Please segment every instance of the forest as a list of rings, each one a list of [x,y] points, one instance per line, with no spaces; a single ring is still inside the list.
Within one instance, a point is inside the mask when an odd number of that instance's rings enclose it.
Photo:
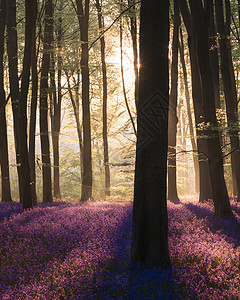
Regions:
[[[240,151],[239,138],[240,66],[240,0],[24,0],[0,0],[0,177],[0,299],[240,299]]]

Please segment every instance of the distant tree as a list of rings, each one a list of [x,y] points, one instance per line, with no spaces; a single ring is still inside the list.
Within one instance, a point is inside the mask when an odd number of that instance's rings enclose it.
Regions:
[[[41,146],[42,164],[43,186],[43,202],[53,202],[52,194],[52,190],[51,167],[49,142],[48,119],[48,94],[49,90],[48,81],[48,77],[50,66],[50,53],[52,49],[53,35],[53,4],[52,0],[46,0],[45,5],[44,31],[43,44],[43,51],[41,72],[40,85],[40,132]]]
[[[5,112],[6,98],[4,86],[4,52],[5,40],[6,18],[6,1],[2,0],[0,3],[0,156],[1,174],[2,184],[1,188],[2,194],[2,201],[12,201],[11,194],[10,186],[9,167],[8,146],[7,133],[6,110]]]
[[[52,135],[53,157],[54,168],[53,169],[53,193],[54,197],[58,199],[61,198],[60,188],[59,155],[59,139],[61,124],[61,114],[62,92],[62,82],[61,84],[62,76],[62,41],[63,37],[62,18],[63,3],[64,2],[60,1],[57,7],[60,13],[60,14],[56,21],[56,37],[57,43],[56,47],[57,51],[57,56],[53,51],[51,55],[50,74],[50,98],[51,102],[50,107],[51,123]],[[55,75],[57,70],[57,76]]]
[[[197,56],[201,78],[203,95],[202,102],[205,120],[207,127],[206,131],[208,138],[207,137],[208,156],[212,189],[215,212],[215,216],[223,217],[231,215],[231,209],[224,176],[223,167],[223,160],[219,136],[216,116],[214,90],[209,54],[208,32],[209,24],[210,0],[207,0],[204,7],[201,0],[189,0],[197,42]]]
[[[33,36],[32,50],[31,61],[31,67],[32,89],[31,102],[30,113],[29,132],[28,137],[29,135],[29,162],[30,166],[31,186],[33,202],[34,205],[37,205],[36,181],[35,155],[35,148],[36,142],[35,144],[36,126],[37,113],[38,85],[39,81],[38,79],[37,56],[36,41],[37,43],[36,34],[36,26],[34,27]]]
[[[185,91],[185,95],[187,110],[188,119],[190,136],[193,153],[193,158],[195,174],[195,186],[196,192],[199,192],[199,164],[198,160],[197,149],[196,138],[194,132],[194,125],[193,118],[191,110],[190,101],[190,93],[188,85],[188,79],[187,70],[184,53],[184,43],[182,30],[180,27],[180,38],[179,49],[180,59],[182,67],[184,85]]]
[[[169,110],[169,117],[168,140],[168,199],[172,201],[179,201],[177,189],[176,162],[176,139],[178,118],[177,117],[177,109],[178,87],[178,58],[179,36],[179,29],[181,20],[179,13],[179,7],[178,0],[174,0],[173,30],[172,47],[172,53],[171,76],[171,88],[169,100],[170,109]]]
[[[110,169],[109,164],[108,143],[108,132],[107,111],[107,71],[105,55],[105,38],[103,34],[100,39],[101,49],[101,62],[102,66],[103,86],[103,106],[102,111],[103,109],[103,137],[104,159],[104,163],[105,183],[105,196],[110,196]],[[101,35],[104,29],[104,20],[102,12],[102,8],[100,4],[99,0],[96,0],[96,6],[98,13],[98,22],[99,32]]]
[[[131,253],[131,262],[145,262],[149,260],[164,267],[168,266],[170,262],[168,248],[168,221],[166,197],[167,150],[168,148],[168,121],[169,87],[168,55],[169,33],[169,1],[161,0],[143,0],[141,4],[140,17],[140,62],[141,64],[140,73],[138,113],[137,116],[138,122],[136,160],[134,194],[132,236]]]
[[[130,31],[132,40],[133,56],[134,73],[135,77],[135,83],[134,87],[135,91],[135,104],[137,109],[139,94],[139,61],[138,54],[139,56],[138,49],[138,26],[137,22],[136,3],[138,1],[134,0],[128,0],[128,4],[129,8],[130,8],[128,12],[130,21]]]
[[[125,103],[130,120],[133,128],[134,134],[136,135],[137,133],[135,124],[130,107],[128,99],[127,94],[125,83],[124,71],[123,58],[123,18],[120,18],[119,34],[120,38],[120,61],[121,77],[122,81],[123,95]],[[120,8],[121,14],[123,11],[123,1],[121,0],[120,3]]]

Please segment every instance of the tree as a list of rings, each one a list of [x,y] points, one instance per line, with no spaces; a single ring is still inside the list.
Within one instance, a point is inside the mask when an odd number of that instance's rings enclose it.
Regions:
[[[136,5],[135,0],[128,0],[129,11],[130,25],[130,29],[132,41],[133,55],[134,72],[135,78],[135,103],[137,109],[139,94],[139,70],[138,51],[138,40],[137,31],[138,27],[137,24],[136,9]]]
[[[30,74],[31,60],[32,48],[33,36],[35,25],[37,13],[37,1],[27,0],[25,2],[25,42],[23,62],[22,76],[21,81],[21,88],[19,98],[18,124],[19,126],[19,148],[20,174],[22,179],[21,183],[22,185],[20,197],[23,204],[23,208],[32,208],[33,204],[31,189],[31,181],[29,159],[28,151],[27,122],[27,100],[29,85]]]
[[[30,112],[29,137],[29,162],[30,166],[31,186],[33,202],[34,205],[37,205],[36,181],[35,155],[35,140],[36,126],[37,110],[38,88],[38,76],[37,63],[36,42],[36,26],[34,27],[33,38],[32,48],[31,63],[31,70],[32,86],[31,105]]]
[[[209,58],[208,35],[209,20],[210,0],[207,1],[204,7],[201,0],[189,0],[197,42],[197,55],[202,85],[203,97],[202,102],[206,126],[208,154],[211,182],[213,195],[213,199],[215,211],[215,215],[219,217],[223,217],[231,215],[231,209],[224,176],[223,167],[223,160],[219,136],[218,130],[218,126],[216,117],[215,102],[213,81],[211,71],[211,67]]]
[[[104,159],[105,182],[105,196],[110,196],[110,172],[109,163],[108,146],[108,142],[107,111],[107,71],[105,57],[105,38],[103,34],[100,39],[101,49],[101,62],[102,66],[103,86],[103,137]],[[100,35],[103,32],[104,28],[104,21],[102,13],[102,8],[100,4],[99,0],[96,0],[96,6],[98,13],[98,23]]]
[[[236,84],[232,59],[230,39],[230,27],[231,13],[230,2],[227,0],[225,2],[226,20],[224,20],[224,9],[223,2],[224,1],[220,0],[215,3],[217,25],[219,36],[220,53],[221,65],[221,70],[224,90],[227,116],[229,131],[231,146],[231,157],[232,173],[232,177],[234,184],[234,193],[236,190],[238,197],[238,201],[240,201],[240,170],[239,166],[240,162],[239,142],[238,129],[238,106]]]
[[[185,61],[184,50],[184,43],[183,36],[181,28],[180,29],[180,38],[179,49],[180,59],[182,67],[184,85],[185,89],[185,95],[187,110],[188,119],[191,142],[193,153],[193,158],[195,174],[195,184],[196,192],[199,192],[199,165],[197,151],[197,146],[194,133],[193,119],[191,110],[190,101],[190,94],[188,86],[187,70]]]
[[[5,40],[6,14],[6,1],[2,0],[0,3],[0,129],[1,127],[0,134],[0,162],[1,168],[2,186],[2,201],[12,201],[11,196],[10,186],[9,167],[8,149],[7,130],[6,115],[5,108],[6,102],[6,98],[4,86],[4,52]]]
[[[126,89],[125,84],[124,72],[123,61],[123,26],[122,17],[120,20],[120,25],[119,29],[120,33],[119,35],[120,39],[120,60],[121,74],[123,93],[124,99],[129,117],[132,125],[135,136],[137,133],[136,128],[132,114],[130,108],[128,101]],[[122,14],[123,8],[123,1],[121,0],[120,3],[120,10]],[[135,103],[137,107],[136,101],[136,99],[135,97]],[[136,97],[136,94],[135,95]]]
[[[63,10],[63,2],[59,1],[58,9],[60,14],[56,22],[56,49],[57,55],[55,55],[54,50],[51,54],[50,73],[50,105],[51,125],[52,137],[53,157],[53,161],[54,165],[53,170],[53,194],[56,199],[61,198],[60,185],[60,180],[59,157],[59,139],[61,124],[61,115],[62,93],[62,82],[61,84],[62,76],[62,63],[63,65],[62,56],[62,48],[63,30],[62,26],[63,18],[61,14]]]
[[[216,109],[220,109],[221,108],[220,101],[220,92],[219,71],[219,67],[218,48],[216,36],[216,28],[214,16],[214,13],[213,4],[211,0],[210,12],[208,13],[210,14],[209,19],[209,55],[213,80],[214,89],[215,101],[215,105]]]
[[[207,158],[208,156],[207,142],[205,136],[206,136],[205,132],[201,127],[201,125],[204,121],[204,115],[202,103],[203,94],[202,93],[202,87],[199,67],[197,55],[196,40],[194,29],[192,22],[192,18],[186,0],[179,0],[181,12],[188,35],[188,46],[189,50],[191,71],[192,87],[192,94],[197,136],[197,145],[199,168],[199,184],[200,188],[199,201],[207,201],[208,199],[212,199],[212,190],[210,178],[209,163]]]
[[[169,118],[168,141],[168,199],[172,201],[179,201],[177,189],[176,166],[176,144],[177,124],[178,120],[176,110],[177,106],[178,90],[178,58],[179,36],[179,28],[181,20],[180,20],[178,0],[174,0],[174,23],[172,45],[172,54],[171,77],[171,90],[169,100],[170,109],[169,110]]]
[[[22,187],[21,182],[19,152],[20,154],[19,141],[19,129],[18,118],[19,96],[19,89],[18,66],[18,47],[17,42],[16,19],[16,0],[11,0],[6,2],[7,15],[6,19],[7,25],[7,42],[8,64],[9,76],[10,92],[12,107],[13,114],[14,128],[15,150],[17,166],[18,178],[18,183],[19,193],[20,199],[22,199],[21,194],[22,194],[21,187]]]
[[[83,167],[82,190],[81,201],[85,202],[87,200],[92,198],[92,162],[91,139],[91,132],[90,111],[90,107],[89,86],[90,82],[89,77],[89,60],[88,37],[89,15],[89,0],[86,0],[83,7],[83,0],[76,0],[76,9],[79,25],[80,30],[81,50],[81,65],[82,87],[82,109],[83,131]]]
[[[168,248],[168,220],[166,198],[167,149],[168,145],[168,115],[169,93],[168,54],[169,32],[169,2],[164,0],[143,0],[141,4],[140,15],[140,61],[141,65],[140,72],[139,98],[137,118],[138,125],[134,193],[132,237],[131,252],[131,261],[134,262],[140,261],[144,263],[149,260],[164,267],[168,266],[170,262]]]
[[[51,165],[50,156],[49,142],[48,121],[48,76],[50,65],[50,53],[52,48],[53,34],[53,5],[52,0],[46,0],[45,5],[44,35],[43,40],[43,50],[42,63],[40,83],[40,134],[41,142],[42,164],[43,186],[43,202],[53,202],[52,193]]]

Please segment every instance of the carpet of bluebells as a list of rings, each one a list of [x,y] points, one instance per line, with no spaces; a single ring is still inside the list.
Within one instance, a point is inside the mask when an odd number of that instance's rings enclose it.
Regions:
[[[240,203],[232,201],[233,217],[226,219],[221,219],[214,217],[212,203],[200,203],[192,199],[176,204],[168,202],[169,224],[169,247],[172,266],[167,271],[150,265],[144,268],[139,265],[129,265],[129,257],[131,230],[132,206],[131,201],[117,202],[94,202],[82,204],[67,202],[55,202],[51,205],[40,205],[32,210],[22,212],[21,205],[17,203],[0,203],[0,299],[112,299],[240,299]]]

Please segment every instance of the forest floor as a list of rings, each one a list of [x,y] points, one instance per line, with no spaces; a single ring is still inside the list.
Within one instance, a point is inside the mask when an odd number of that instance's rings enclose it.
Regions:
[[[169,247],[172,264],[171,269],[165,271],[152,267],[142,269],[138,266],[129,266],[129,255],[131,232],[132,204],[130,201],[114,202],[93,202],[82,204],[71,202],[55,202],[51,205],[40,205],[32,210],[22,212],[20,203],[0,203],[0,299],[120,299],[240,299],[240,203],[232,201],[233,218],[221,219],[214,217],[212,203],[199,203],[195,200],[190,198],[176,205],[168,201],[169,225]]]

